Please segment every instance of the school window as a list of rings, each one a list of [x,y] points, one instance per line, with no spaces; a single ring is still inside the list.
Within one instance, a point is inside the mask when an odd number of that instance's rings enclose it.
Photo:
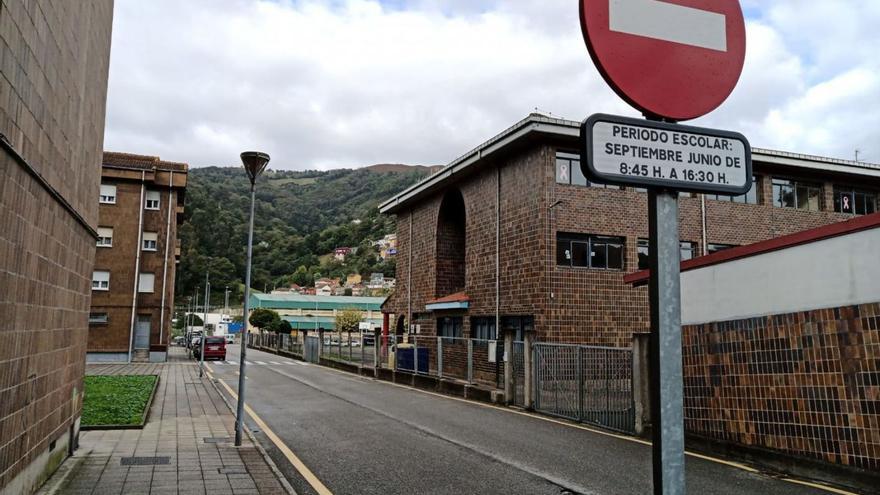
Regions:
[[[753,176],[751,187],[747,193],[743,195],[733,196],[718,194],[706,194],[705,197],[711,200],[725,201],[744,204],[758,204],[758,196],[757,192],[758,188],[758,176]]]
[[[98,235],[97,243],[97,247],[112,247],[113,228],[103,227],[98,227],[97,231]]]
[[[495,317],[476,317],[471,319],[471,330],[472,338],[482,340],[497,340],[497,334],[495,322]]]
[[[116,186],[110,185],[100,184],[100,203],[105,204],[116,204]]]
[[[146,191],[145,205],[145,209],[150,210],[158,210],[160,206],[160,191]]]
[[[812,211],[820,211],[821,186],[818,184],[786,179],[773,178],[772,182],[773,198],[773,206],[801,209]]]
[[[534,317],[530,315],[527,316],[502,316],[501,321],[501,327],[504,332],[509,332],[513,333],[513,339],[518,342],[523,341],[525,332],[534,332]]]
[[[557,265],[562,266],[617,270],[623,269],[624,263],[624,238],[618,237],[565,233],[557,233]]]
[[[589,182],[583,174],[581,170],[579,154],[568,152],[557,152],[556,157],[556,179],[557,183],[610,189],[621,189],[617,186],[594,183]]]
[[[155,276],[153,273],[140,273],[138,284],[138,292],[143,293],[150,293],[154,292],[154,288]]]
[[[649,246],[649,239],[639,239],[637,248],[638,254],[638,269],[650,269]],[[696,246],[695,243],[688,241],[680,241],[680,253],[681,261],[691,260],[695,255]]]
[[[108,317],[107,313],[90,313],[88,323],[91,325],[104,324],[108,324]]]
[[[445,317],[437,319],[438,336],[449,339],[456,338],[460,338],[462,335],[462,317]]]
[[[737,246],[729,244],[714,243],[710,243],[707,247],[708,254],[710,254],[728,249],[729,249]]]
[[[145,251],[157,251],[157,244],[158,234],[155,232],[143,232],[143,244],[142,249]]]
[[[834,209],[836,212],[860,215],[871,214],[877,212],[877,200],[878,194],[875,192],[860,190],[849,187],[839,186],[835,186],[834,191]]]
[[[97,270],[93,271],[92,286],[92,290],[107,291],[109,290],[110,272],[108,271],[101,271]]]

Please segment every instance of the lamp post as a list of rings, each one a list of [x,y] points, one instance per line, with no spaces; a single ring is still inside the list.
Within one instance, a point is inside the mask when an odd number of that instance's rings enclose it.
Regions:
[[[251,184],[251,199],[247,251],[246,271],[243,310],[243,323],[241,343],[239,379],[234,446],[241,446],[242,440],[242,432],[244,420],[245,376],[246,337],[251,278],[251,270],[253,235],[255,195],[255,182],[257,178],[266,168],[270,159],[269,154],[253,151],[247,151],[240,154],[242,162]]]
[[[224,313],[228,318],[229,312],[228,304],[229,292],[229,287],[227,286],[226,285],[224,295],[225,293],[224,308]]]
[[[199,371],[199,377],[203,377],[204,365],[204,360],[205,342],[207,335],[207,317],[209,308],[210,292],[209,272],[206,272],[206,285],[204,305],[203,333],[200,340]]]

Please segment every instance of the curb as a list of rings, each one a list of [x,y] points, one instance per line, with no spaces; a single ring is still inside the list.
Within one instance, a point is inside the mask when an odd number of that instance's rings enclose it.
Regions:
[[[62,493],[62,489],[65,488],[72,474],[76,472],[77,468],[84,462],[93,451],[89,450],[80,455],[68,456],[48,479],[35,493],[39,495],[54,495]],[[51,486],[48,484],[52,482]]]
[[[298,495],[297,493],[271,458],[268,453],[248,428],[243,427],[242,430],[246,433],[248,437],[255,446],[271,470],[289,495]],[[214,378],[207,378],[217,393],[219,394],[224,403],[233,415],[235,415],[235,411],[227,398],[219,388]]]

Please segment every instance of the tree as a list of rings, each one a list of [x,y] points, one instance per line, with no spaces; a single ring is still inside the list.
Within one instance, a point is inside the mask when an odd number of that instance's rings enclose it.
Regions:
[[[203,321],[201,317],[194,313],[190,313],[190,320],[189,325],[194,326],[203,326]]]
[[[335,327],[337,332],[350,332],[358,330],[362,318],[362,314],[359,310],[353,309],[345,309],[336,314],[335,321]]]
[[[280,317],[277,312],[270,309],[262,308],[256,308],[251,314],[248,321],[253,326],[258,328],[262,331],[272,331],[274,325],[278,325],[280,322]]]
[[[293,330],[291,325],[287,320],[281,319],[275,331],[282,334],[290,334]]]

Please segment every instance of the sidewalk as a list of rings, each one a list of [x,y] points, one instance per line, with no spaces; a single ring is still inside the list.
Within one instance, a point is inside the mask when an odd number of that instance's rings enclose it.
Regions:
[[[247,436],[240,448],[234,448],[234,416],[207,378],[199,379],[197,365],[186,358],[182,348],[173,348],[168,363],[123,365],[115,364],[87,365],[86,375],[125,374],[159,374],[160,381],[145,428],[138,430],[83,431],[80,435],[80,448],[42,488],[40,494],[58,493],[75,495],[132,494],[200,494],[223,495],[266,494],[285,495],[289,493],[260,452]]]

